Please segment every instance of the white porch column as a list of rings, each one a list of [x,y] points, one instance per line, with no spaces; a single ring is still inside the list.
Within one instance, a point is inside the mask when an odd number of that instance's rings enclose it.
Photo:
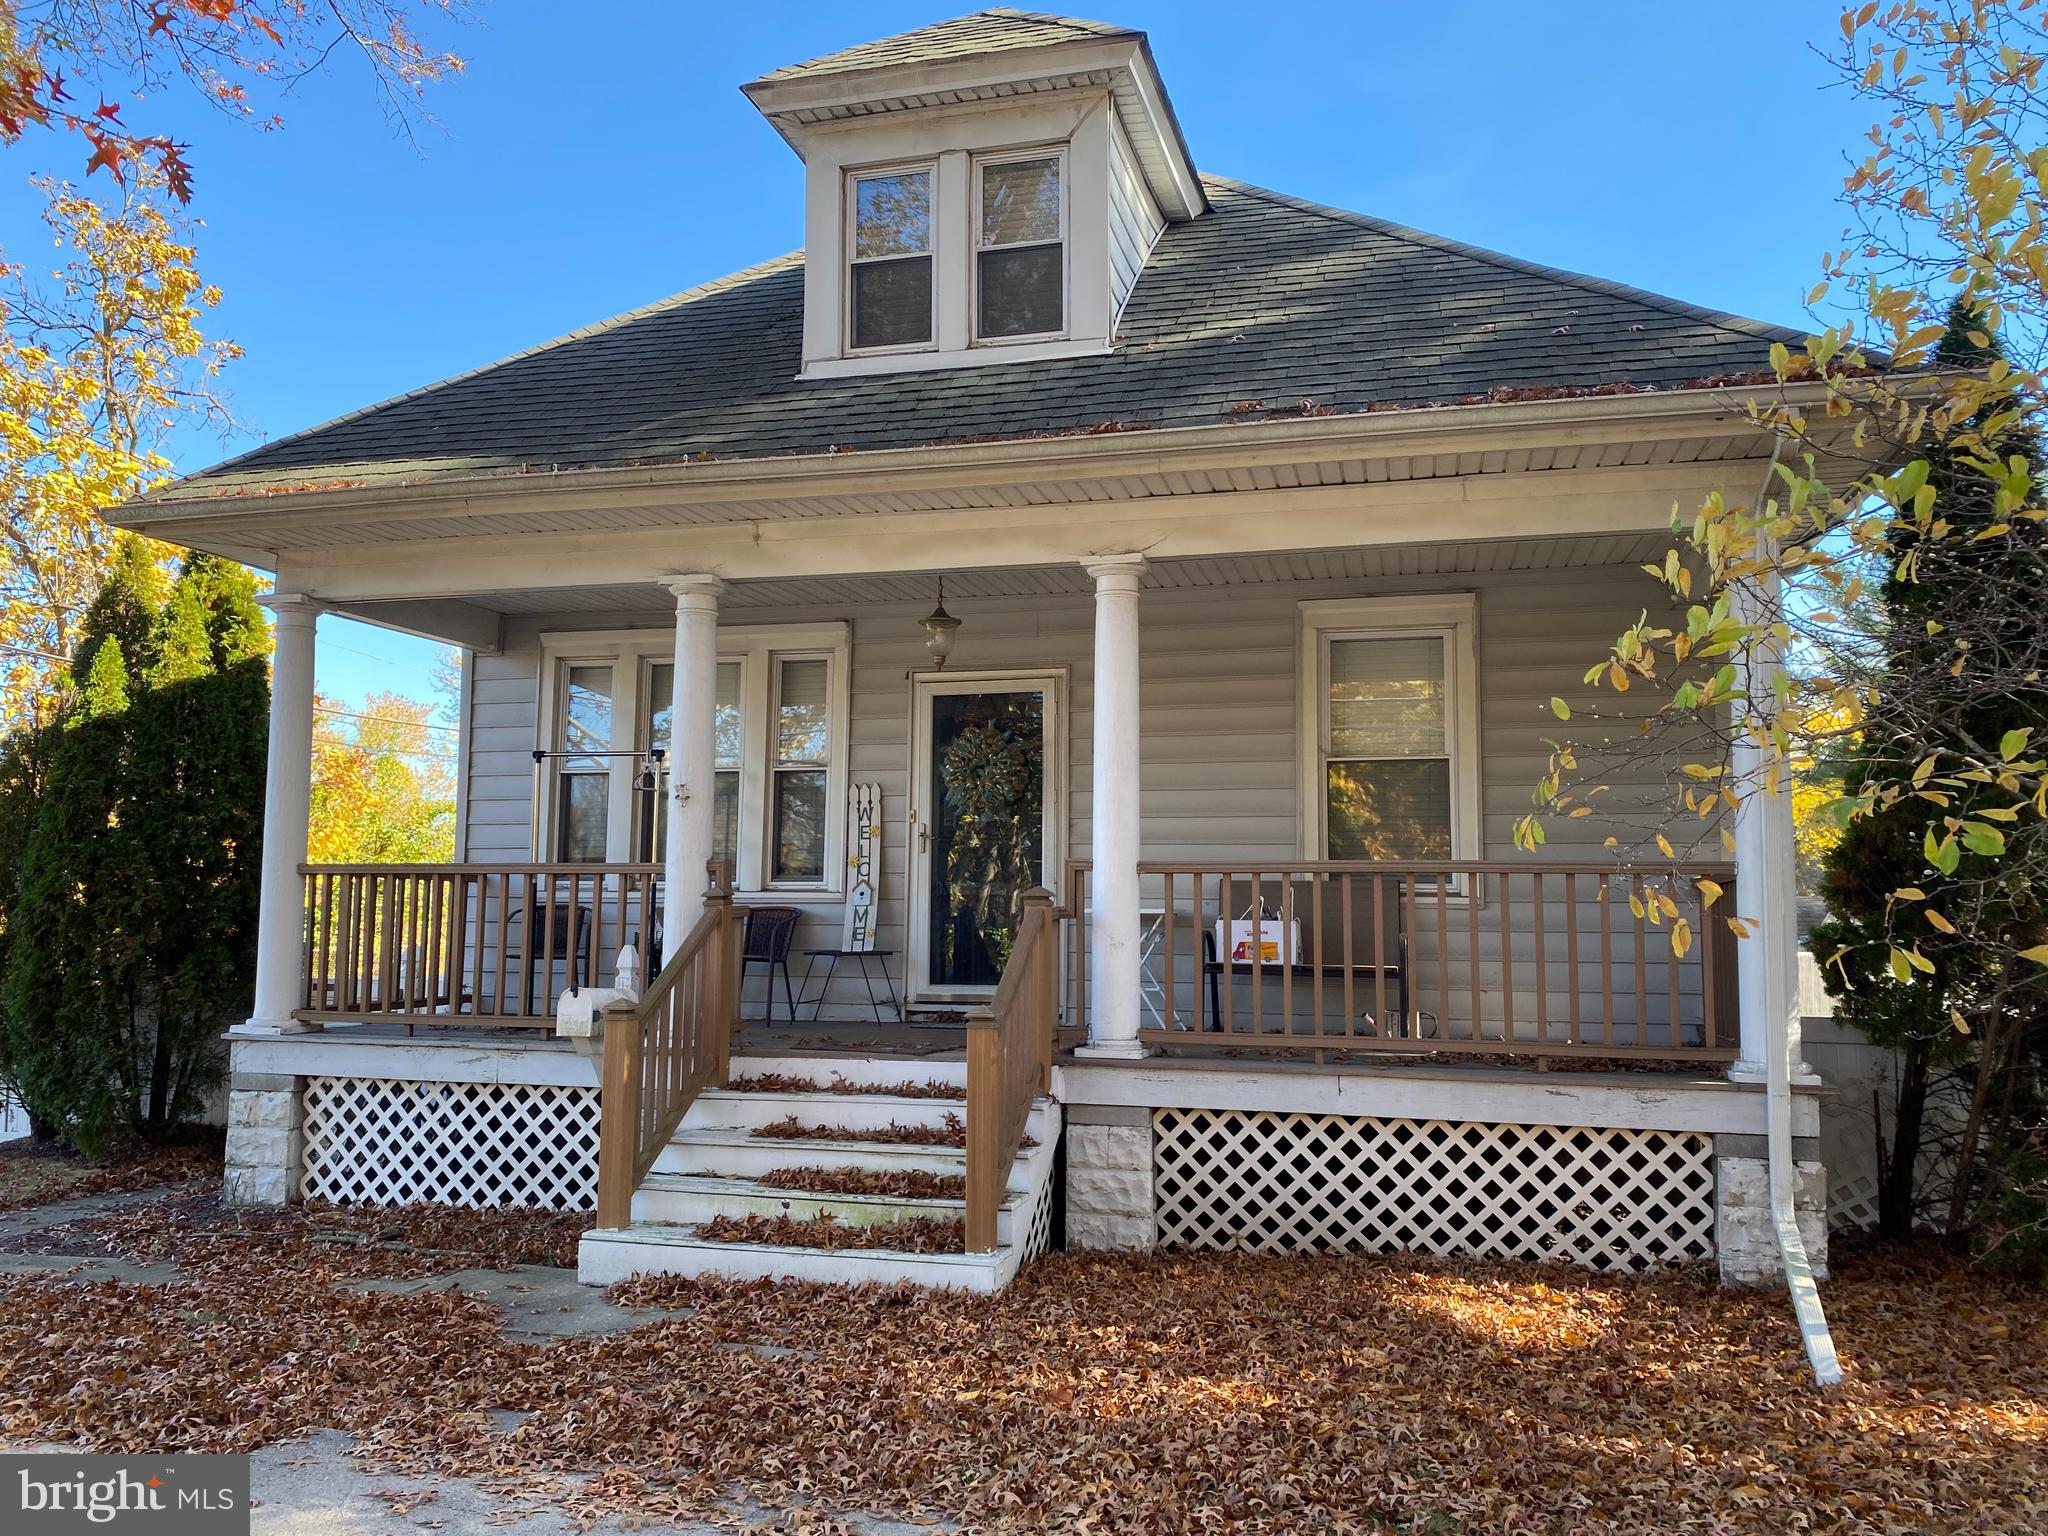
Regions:
[[[1740,1029],[1739,1058],[1730,1068],[1730,1077],[1762,1082],[1766,1074],[1769,1033],[1773,1017],[1787,1021],[1791,1071],[1804,1076],[1798,1007],[1798,942],[1796,892],[1796,849],[1790,779],[1782,770],[1775,795],[1766,784],[1768,749],[1743,730],[1736,737],[1731,755],[1732,777],[1745,796],[1735,819],[1737,889],[1732,914],[1752,919],[1757,926],[1748,937],[1736,940]],[[1744,690],[1735,721],[1739,729],[1748,718],[1770,719],[1778,709],[1775,689],[1783,670],[1781,641],[1759,641],[1746,659],[1738,659]],[[1774,575],[1736,585],[1733,608],[1746,623],[1780,623],[1779,583]]]
[[[698,919],[707,887],[706,866],[714,851],[715,712],[718,653],[718,598],[725,584],[713,575],[691,574],[674,576],[664,583],[677,599],[671,737],[667,744],[671,799],[664,856],[665,891],[663,909],[664,950],[671,953]]]
[[[319,1027],[300,1023],[292,1015],[300,1000],[305,922],[300,866],[308,850],[317,604],[302,595],[277,593],[259,599],[275,616],[254,1004],[246,1029],[278,1034]]]
[[[1093,668],[1092,871],[1089,877],[1090,1040],[1080,1051],[1087,1055],[1133,1058],[1146,1054],[1137,1037],[1140,1024],[1139,776],[1140,772],[1138,583],[1146,562],[1141,555],[1123,554],[1089,560],[1084,567],[1097,583]]]

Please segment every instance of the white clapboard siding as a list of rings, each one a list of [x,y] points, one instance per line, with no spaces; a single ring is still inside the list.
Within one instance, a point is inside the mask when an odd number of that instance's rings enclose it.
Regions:
[[[1479,593],[1477,640],[1482,762],[1482,858],[1512,857],[1512,823],[1527,810],[1552,739],[1564,730],[1547,705],[1554,694],[1585,707],[1570,729],[1583,736],[1596,698],[1579,679],[1657,592],[1636,565],[1404,578],[1295,581],[1142,593],[1140,610],[1143,857],[1224,863],[1300,857],[1297,749],[1299,602],[1326,598],[1466,590]],[[728,618],[751,624],[846,620],[852,625],[850,780],[879,783],[884,799],[878,947],[895,951],[900,986],[904,944],[911,674],[928,666],[918,619],[931,603],[922,602],[733,611]],[[508,620],[504,655],[479,657],[471,708],[469,859],[525,859],[530,835],[531,762],[542,632],[593,627],[599,618],[588,613]],[[1088,857],[1093,599],[1075,594],[949,601],[964,621],[948,671],[1058,666],[1068,670],[1066,786],[1070,856]],[[1663,778],[1638,766],[1636,781],[1614,780],[1613,799],[1648,843],[1667,793]],[[1533,936],[1526,881],[1518,879],[1514,934],[1518,1015],[1533,1008]],[[1549,856],[1598,858],[1612,823],[1600,817],[1552,826]],[[844,917],[839,905],[810,908],[795,948],[837,946]],[[1499,929],[1490,912],[1481,928],[1482,988],[1497,1008]],[[1642,690],[1596,697],[1620,728],[1649,702]],[[666,628],[672,621],[651,596],[645,615],[603,614],[601,626]],[[1547,935],[1551,997],[1562,998],[1564,935]],[[1447,954],[1461,967],[1468,938],[1463,911],[1452,912]],[[1417,964],[1434,962],[1433,913],[1422,913]],[[1463,969],[1452,980],[1454,1018],[1470,1013]],[[843,969],[834,1002],[849,1006],[864,995]],[[1651,951],[1647,989],[1662,997],[1662,957]],[[1711,833],[1696,846],[1699,858],[1721,857]],[[749,1013],[758,1011],[759,979],[749,982]],[[1433,975],[1417,975],[1417,991],[1435,989]]]

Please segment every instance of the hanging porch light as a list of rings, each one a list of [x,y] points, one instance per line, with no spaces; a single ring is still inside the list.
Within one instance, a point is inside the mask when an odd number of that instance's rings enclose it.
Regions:
[[[944,606],[943,591],[943,576],[939,581],[938,603],[933,612],[917,622],[926,633],[925,644],[932,658],[934,668],[942,671],[963,621],[948,613]]]

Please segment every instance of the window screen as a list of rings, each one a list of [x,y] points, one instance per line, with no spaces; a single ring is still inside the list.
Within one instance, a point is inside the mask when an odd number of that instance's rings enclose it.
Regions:
[[[985,164],[980,169],[980,219],[977,260],[977,335],[990,339],[1057,333],[1064,328],[1064,258],[1059,156],[1055,155]]]
[[[928,169],[857,177],[854,181],[851,294],[853,348],[860,349],[928,344],[932,338],[932,175]]]

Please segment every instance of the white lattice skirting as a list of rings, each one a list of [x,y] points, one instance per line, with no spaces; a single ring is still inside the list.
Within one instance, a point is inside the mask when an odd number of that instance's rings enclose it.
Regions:
[[[432,1202],[468,1207],[594,1208],[599,1131],[599,1094],[592,1088],[543,1085],[430,1082],[352,1077],[312,1077],[304,1096],[304,1194],[340,1203],[373,1204]]]
[[[1391,1250],[1569,1261],[1600,1269],[1639,1269],[1714,1256],[1714,1181],[1711,1137],[1697,1133],[1497,1124],[1262,1112],[1163,1109],[1154,1116],[1154,1198],[1157,1242],[1164,1249],[1240,1249],[1272,1253]]]

